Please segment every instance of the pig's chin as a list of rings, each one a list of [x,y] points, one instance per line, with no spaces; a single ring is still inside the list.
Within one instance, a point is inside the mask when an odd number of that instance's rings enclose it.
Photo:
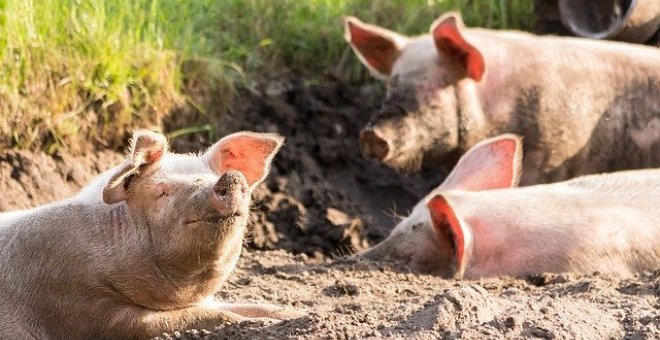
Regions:
[[[240,223],[244,220],[247,220],[247,216],[241,212],[236,212],[236,213],[229,215],[212,214],[204,217],[194,218],[189,219],[184,222],[184,225],[193,225],[204,224],[216,226],[220,227],[231,226]]]
[[[409,271],[417,273],[438,275],[446,278],[451,277],[452,273],[447,272],[448,267],[443,261],[439,261],[439,258],[436,253],[432,251],[427,253],[421,254],[414,252],[402,252],[401,251],[383,257],[387,258],[396,263],[397,267],[404,268]]]
[[[437,169],[438,165],[444,160],[448,153],[432,146],[426,145],[426,141],[420,141],[418,136],[409,137],[408,143],[403,143],[390,154],[387,158],[383,160],[383,163],[399,172],[406,174],[412,174],[429,169]]]
[[[384,164],[393,169],[401,173],[408,175],[426,171],[431,171],[435,172],[438,168],[438,164],[455,164],[460,154],[459,150],[448,152],[444,150],[425,150],[412,150],[404,152],[399,152],[393,156],[383,161]]]
[[[394,155],[384,160],[383,159],[383,163],[389,167],[399,172],[406,174],[412,174],[420,171],[422,167],[422,163],[423,157],[417,152],[411,151],[407,152],[403,151],[399,151]]]
[[[435,265],[431,259],[421,259],[413,257],[401,257],[394,259],[401,267],[414,272],[425,274],[432,274],[437,273],[438,269]]]

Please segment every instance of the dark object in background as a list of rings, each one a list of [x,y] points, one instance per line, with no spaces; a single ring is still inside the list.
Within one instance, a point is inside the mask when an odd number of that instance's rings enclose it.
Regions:
[[[558,0],[559,16],[563,24],[577,36],[589,38],[616,40],[634,43],[640,43],[657,44],[660,37],[660,1],[656,0]]]
[[[536,18],[533,33],[543,35],[550,34],[564,36],[569,36],[573,35],[569,29],[568,29],[562,24],[559,12],[558,0],[534,0],[534,14]]]

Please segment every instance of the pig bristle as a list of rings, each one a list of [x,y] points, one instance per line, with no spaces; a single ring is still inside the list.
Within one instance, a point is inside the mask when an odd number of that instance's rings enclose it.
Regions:
[[[393,206],[383,211],[383,213],[397,223],[398,223],[403,220],[406,216],[398,214],[396,211],[396,205],[397,204],[393,203]]]
[[[329,256],[331,260],[335,260],[339,258],[345,257],[356,253],[356,249],[351,245],[341,245],[332,252]]]

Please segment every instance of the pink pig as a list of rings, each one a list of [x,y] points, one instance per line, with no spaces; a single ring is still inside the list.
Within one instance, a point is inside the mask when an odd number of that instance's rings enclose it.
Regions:
[[[146,338],[173,331],[194,328],[212,328],[223,323],[255,318],[285,319],[302,314],[271,305],[219,303],[212,296],[225,281],[234,268],[241,252],[248,219],[251,192],[267,175],[272,159],[282,145],[283,138],[274,134],[241,132],[226,136],[201,155],[169,153],[165,136],[147,131],[135,132],[126,161],[104,173],[73,197],[31,209],[0,214],[0,331],[3,337],[15,339],[39,338],[58,339],[100,338],[121,339]]]
[[[360,136],[360,144],[364,155],[401,171],[415,171],[423,167],[433,167],[445,160],[453,160],[481,140],[504,133],[517,133],[525,138],[525,156],[522,184],[559,181],[587,174],[660,166],[660,49],[647,46],[564,37],[544,37],[520,32],[465,28],[458,13],[449,13],[432,24],[428,35],[409,37],[348,17],[345,21],[346,39],[357,55],[375,76],[387,82],[387,93],[381,108],[374,114]]]
[[[480,142],[464,155],[444,182],[416,205],[411,214],[396,226],[386,240],[357,256],[372,259],[393,258],[404,262],[412,269],[436,273],[444,277],[475,278],[506,275],[519,276],[544,272],[598,272],[626,275],[660,267],[660,169],[646,170],[633,170],[607,174],[586,176],[558,183],[515,188],[521,175],[522,153],[521,139],[514,135],[506,134]]]

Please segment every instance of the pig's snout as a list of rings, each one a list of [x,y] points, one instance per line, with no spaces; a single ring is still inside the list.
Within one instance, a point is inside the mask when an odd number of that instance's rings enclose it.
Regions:
[[[221,215],[226,216],[238,215],[246,211],[248,195],[249,195],[247,182],[245,178],[240,172],[234,171],[229,171],[221,176],[217,183],[214,185],[212,203],[214,207]]]
[[[392,256],[394,253],[394,249],[391,242],[393,241],[389,238],[384,241],[380,243],[373,247],[351,256],[352,259],[358,260],[363,259],[361,260],[379,261]]]
[[[386,160],[390,153],[391,149],[390,142],[379,129],[371,128],[365,128],[360,133],[360,144],[362,153],[366,157],[382,161]]]

